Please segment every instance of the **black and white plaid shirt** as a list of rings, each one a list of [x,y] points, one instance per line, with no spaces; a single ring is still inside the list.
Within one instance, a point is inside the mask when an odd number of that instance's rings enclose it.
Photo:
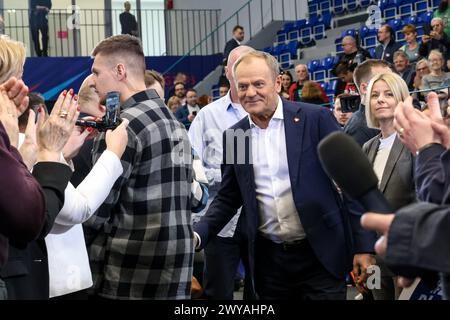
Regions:
[[[190,200],[192,176],[191,148],[185,128],[175,118],[154,90],[147,90],[134,95],[121,106],[121,117],[129,120],[127,148],[121,160],[124,170],[105,201],[93,217],[86,223],[87,241],[94,282],[94,292],[106,298],[123,299],[190,299],[191,282],[193,267],[193,235],[191,221],[191,204]],[[93,158],[94,164],[106,147],[104,133],[94,141]]]

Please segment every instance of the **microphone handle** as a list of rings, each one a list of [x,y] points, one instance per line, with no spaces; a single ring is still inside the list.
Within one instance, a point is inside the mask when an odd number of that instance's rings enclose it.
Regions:
[[[378,213],[393,213],[393,211],[390,206],[383,194],[377,189],[376,190],[372,189],[364,195],[360,197],[357,199],[364,207],[367,211]]]

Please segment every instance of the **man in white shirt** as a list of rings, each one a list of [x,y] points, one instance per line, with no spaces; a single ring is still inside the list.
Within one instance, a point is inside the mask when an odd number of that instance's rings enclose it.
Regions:
[[[376,235],[363,231],[359,222],[361,211],[353,210],[354,204],[348,201],[342,202],[333,184],[322,169],[317,153],[317,144],[330,133],[340,129],[330,110],[303,103],[295,103],[281,100],[277,93],[282,81],[278,76],[278,64],[275,58],[264,52],[253,51],[241,56],[232,68],[240,103],[249,115],[224,132],[222,180],[218,193],[207,212],[194,227],[197,251],[204,247],[232,217],[242,205],[240,224],[247,241],[246,259],[247,263],[245,289],[248,298],[275,299],[345,299],[345,276],[351,269],[352,261],[356,275],[364,277],[372,259],[368,253],[373,251]]]
[[[223,132],[246,116],[247,114],[240,104],[231,70],[236,60],[243,54],[255,50],[247,46],[239,46],[230,52],[226,70],[226,74],[231,86],[230,90],[225,96],[204,107],[193,121],[188,134],[192,145],[202,161],[209,184],[209,198],[207,206],[198,217],[194,218],[194,223],[198,221],[201,215],[204,215],[212,201],[216,195],[221,183],[221,175],[220,166],[222,162],[222,138]],[[213,299],[233,299],[234,280],[241,255],[242,242],[239,232],[235,233],[236,226],[239,218],[238,212],[225,227],[209,243],[205,248],[205,257],[204,286],[206,297]]]

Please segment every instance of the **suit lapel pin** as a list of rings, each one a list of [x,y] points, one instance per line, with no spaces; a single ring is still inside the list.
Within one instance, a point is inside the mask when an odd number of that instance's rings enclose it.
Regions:
[[[294,117],[294,122],[297,123],[301,120],[300,119],[299,117]]]

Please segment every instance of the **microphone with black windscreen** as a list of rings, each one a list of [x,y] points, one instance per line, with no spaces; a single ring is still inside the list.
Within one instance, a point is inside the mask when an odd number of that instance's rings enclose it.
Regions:
[[[347,194],[354,199],[358,200],[364,207],[368,211],[382,213],[392,213],[390,206],[382,193],[378,190],[378,179],[367,157],[355,140],[343,132],[335,132],[326,137],[319,143],[318,148],[319,157],[323,168],[329,177]]]

